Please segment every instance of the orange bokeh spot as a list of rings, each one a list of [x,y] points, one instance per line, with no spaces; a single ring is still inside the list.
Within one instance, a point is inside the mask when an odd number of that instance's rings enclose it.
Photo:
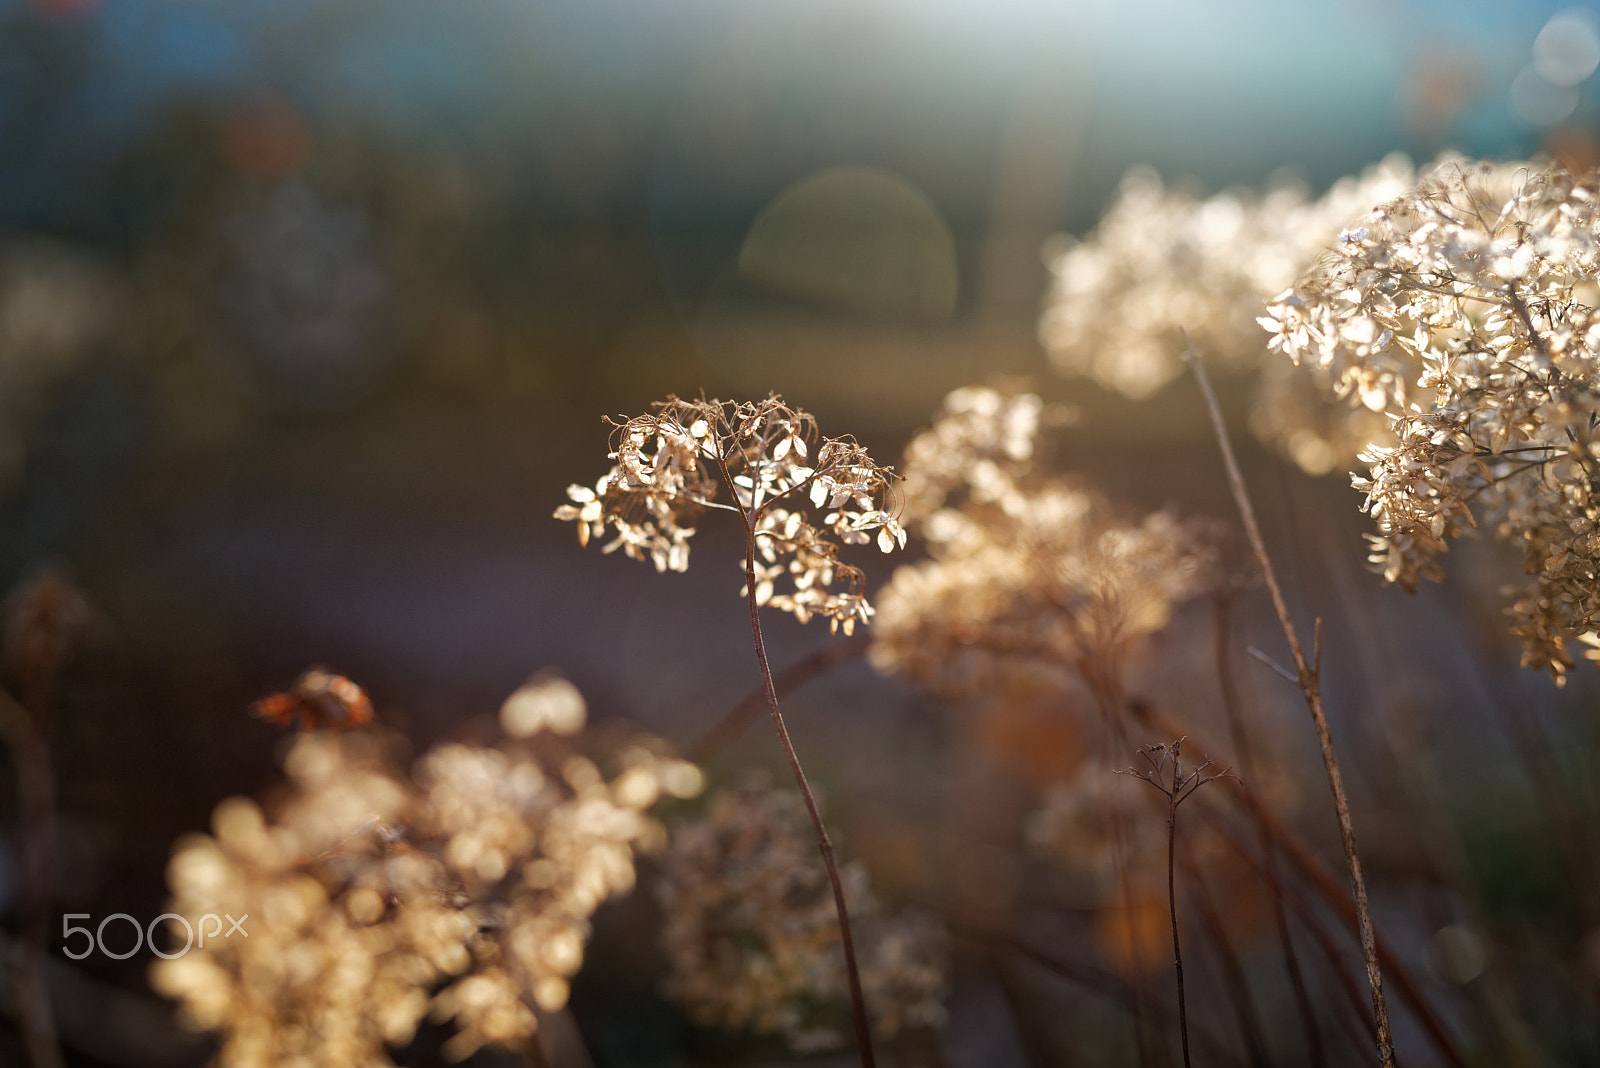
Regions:
[[[1551,130],[1545,137],[1544,148],[1555,160],[1574,174],[1582,174],[1600,165],[1600,141],[1592,131],[1576,125],[1564,125]]]
[[[237,107],[225,120],[221,132],[221,149],[228,166],[237,175],[248,180],[271,183],[288,178],[305,166],[311,152],[312,140],[308,125],[294,105],[280,96],[268,95],[250,99]]]
[[[1171,964],[1170,922],[1166,898],[1135,889],[1130,893],[1131,903],[1125,907],[1120,893],[1114,895],[1114,901],[1098,914],[1095,925],[1095,941],[1100,957],[1122,975],[1148,974]]]
[[[1081,717],[1073,714],[1075,710],[1063,707],[1063,697],[1058,693],[1033,693],[1014,687],[983,708],[977,715],[974,727],[976,744],[989,756],[1021,773],[1030,784],[1039,786],[1071,777],[1082,760]]]

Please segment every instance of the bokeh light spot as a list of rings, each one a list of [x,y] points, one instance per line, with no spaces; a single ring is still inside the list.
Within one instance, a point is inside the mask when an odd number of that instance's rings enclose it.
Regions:
[[[738,263],[739,277],[764,289],[831,307],[865,314],[931,320],[947,320],[953,312],[959,287],[954,240],[937,207],[911,183],[894,174],[875,168],[843,165],[816,173],[785,190],[757,216],[743,243]]]
[[[1540,127],[1552,126],[1568,118],[1575,110],[1579,95],[1576,86],[1556,84],[1548,80],[1533,65],[1523,69],[1513,81],[1510,90],[1511,106],[1517,117],[1530,125]]]
[[[1557,14],[1548,21],[1535,40],[1533,47],[1533,67],[1547,82],[1558,86],[1572,86],[1584,81],[1600,66],[1600,20],[1592,12],[1581,9],[1568,9]]]

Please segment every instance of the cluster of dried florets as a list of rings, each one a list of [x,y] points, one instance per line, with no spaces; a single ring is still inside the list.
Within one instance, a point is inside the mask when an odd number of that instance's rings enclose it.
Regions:
[[[1312,200],[1301,187],[1284,185],[1259,196],[1234,190],[1205,199],[1165,187],[1152,171],[1132,171],[1096,231],[1082,241],[1068,241],[1051,256],[1052,285],[1040,324],[1040,335],[1058,369],[1067,374],[1089,376],[1103,386],[1138,400],[1151,394],[1182,373],[1185,336],[1222,367],[1259,375],[1259,390],[1251,426],[1262,439],[1278,445],[1306,471],[1320,475],[1353,456],[1383,427],[1370,413],[1330,404],[1332,386],[1324,374],[1268,359],[1255,320],[1264,305],[1316,259],[1345,224],[1415,183],[1410,163],[1393,156],[1362,175],[1336,183],[1322,198]]]
[[[1600,323],[1594,311],[1600,303],[1600,188],[1594,175],[1578,180],[1558,169],[1520,170],[1461,165],[1444,169],[1343,232],[1338,248],[1274,303],[1261,323],[1273,333],[1273,347],[1328,374],[1340,393],[1387,417],[1390,433],[1361,454],[1371,477],[1356,479],[1378,524],[1372,560],[1388,579],[1413,589],[1420,577],[1439,577],[1438,555],[1466,528],[1486,519],[1500,538],[1520,546],[1531,581],[1510,610],[1529,665],[1547,666],[1559,681],[1573,664],[1569,645],[1600,627],[1600,436]]]
[[[651,413],[616,424],[611,470],[593,487],[569,486],[570,503],[557,508],[555,518],[578,522],[580,543],[605,535],[608,524],[614,535],[603,551],[621,549],[632,558],[652,561],[658,570],[686,571],[693,526],[707,508],[736,511],[753,534],[759,561],[755,568],[756,600],[792,613],[803,622],[819,614],[850,634],[856,622],[871,618],[861,571],[838,560],[839,545],[875,542],[885,553],[905,544],[905,532],[883,504],[889,477],[854,440],[820,437],[813,418],[772,396],[760,402],[687,401],[674,397],[656,404]],[[732,505],[716,501],[719,485],[731,491]]]
[[[609,781],[575,743],[584,718],[582,697],[564,680],[546,678],[533,681],[506,703],[501,720],[511,738],[494,747],[445,744],[422,758],[412,779],[393,769],[380,734],[307,732],[298,736],[285,762],[291,794],[270,821],[255,803],[238,797],[222,803],[214,815],[214,834],[180,842],[169,869],[173,911],[198,931],[205,914],[245,917],[245,936],[215,938],[153,967],[152,984],[179,1001],[189,1022],[221,1036],[220,1064],[235,1066],[307,1065],[334,1068],[390,1064],[386,1048],[408,1042],[424,1014],[455,1023],[446,1054],[462,1059],[484,1045],[525,1046],[538,1028],[537,1010],[558,1011],[582,960],[588,920],[601,901],[634,885],[633,850],[658,845],[663,831],[646,812],[662,794],[689,795],[700,789],[698,769],[634,742],[614,757],[621,771]]]
[[[794,1050],[805,1052],[839,1047],[848,1035],[848,987],[837,918],[828,880],[802,798],[794,791],[774,789],[763,776],[752,775],[739,785],[713,794],[703,817],[673,823],[657,890],[665,915],[663,939],[671,969],[664,990],[701,1025],[781,1035]],[[880,1037],[891,1037],[905,1028],[933,1028],[943,1021],[948,978],[947,941],[942,928],[927,915],[911,911],[889,914],[871,893],[865,869],[855,862],[840,869],[849,900],[864,994]]]
[[[1000,671],[1072,673],[1103,692],[1114,683],[1134,642],[1165,627],[1175,605],[1209,588],[1217,569],[1217,532],[1214,526],[1159,511],[1136,520],[1123,518],[1092,490],[1033,470],[1033,443],[1044,407],[1037,396],[968,387],[950,395],[940,419],[909,446],[905,478],[907,523],[928,542],[930,560],[898,569],[883,595],[871,656],[877,668],[901,672],[940,691],[968,692],[993,682]]]

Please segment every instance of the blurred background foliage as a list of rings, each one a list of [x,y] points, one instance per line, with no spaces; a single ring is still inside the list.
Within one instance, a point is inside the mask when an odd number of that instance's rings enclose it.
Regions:
[[[951,387],[1019,375],[1080,409],[1058,457],[1134,503],[1228,511],[1197,397],[1183,379],[1140,406],[1081,382],[1054,381],[1036,337],[1047,238],[1090,229],[1131,165],[1207,190],[1293,177],[1315,192],[1392,152],[1600,160],[1600,94],[1527,73],[1551,4],[1095,0],[819,0],[541,3],[534,0],[0,0],[0,585],[10,588],[42,561],[66,565],[109,627],[67,673],[54,729],[64,829],[57,908],[156,915],[169,844],[226,796],[272,782],[275,738],[243,710],[314,662],[350,674],[420,747],[491,709],[535,668],[559,665],[604,715],[628,716],[686,744],[754,683],[731,564],[663,578],[578,550],[550,515],[568,481],[591,482],[604,467],[604,413],[632,414],[666,393],[757,396],[776,389],[890,463]],[[1510,655],[1497,635],[1466,653],[1429,630],[1453,603],[1378,590],[1359,570],[1360,519],[1339,479],[1311,481],[1259,449],[1247,457],[1298,588],[1330,617],[1331,700],[1349,709],[1417,700],[1492,722],[1462,662]],[[974,737],[1026,779],[1075,745],[1015,708],[964,725],[857,665],[795,698],[801,744],[836,790],[855,843],[908,883],[946,862],[905,836],[953,737]],[[646,921],[628,913],[579,982],[574,1006],[604,1064],[681,1063],[683,1023],[634,1012],[648,985],[620,962]],[[1486,894],[1545,923],[1553,865],[1498,806],[1472,824]],[[195,1050],[155,1022],[161,1037],[73,1047],[82,1064],[183,1063]],[[1410,740],[1446,770],[1493,784],[1508,775],[1494,751],[1431,735]],[[93,962],[97,981],[128,991],[143,986],[140,962]],[[822,636],[775,623],[780,662],[810,650]],[[1008,820],[1007,782],[978,776],[973,793]],[[1001,895],[1011,866],[963,857],[962,881],[981,869]],[[1375,768],[1354,778],[1381,810],[1389,780]],[[1347,518],[1330,530],[1305,503],[1333,498]],[[0,908],[16,895],[15,863],[0,863]],[[1582,679],[1561,700],[1582,707],[1593,685]],[[1546,703],[1541,679],[1511,682]],[[1382,635],[1407,633],[1403,657]]]

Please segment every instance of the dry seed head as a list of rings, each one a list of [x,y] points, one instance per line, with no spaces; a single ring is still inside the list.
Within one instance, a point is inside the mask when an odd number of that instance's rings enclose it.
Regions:
[[[840,546],[874,543],[885,553],[904,546],[907,533],[884,504],[890,478],[853,439],[821,437],[810,414],[788,407],[775,394],[760,402],[687,401],[673,396],[654,405],[651,413],[614,423],[612,469],[591,488],[574,484],[554,517],[577,523],[580,543],[612,534],[602,551],[621,550],[632,558],[651,561],[659,571],[688,569],[689,541],[702,514],[709,509],[733,511],[749,524],[758,551],[756,600],[793,614],[803,622],[820,615],[848,633],[872,616],[862,571],[838,560]],[[716,499],[725,490],[733,503]]]
[[[658,755],[655,744],[634,740],[608,761],[620,767],[610,780],[584,751],[582,698],[566,683],[545,675],[532,683],[542,729],[488,747],[446,743],[427,753],[409,777],[389,765],[382,738],[371,732],[307,732],[297,737],[285,761],[290,794],[270,819],[251,800],[232,798],[217,807],[212,835],[187,838],[176,847],[167,877],[174,897],[169,909],[195,925],[204,913],[247,915],[249,937],[217,938],[152,968],[152,985],[178,1002],[191,1025],[218,1033],[224,1065],[389,1065],[388,1048],[408,1043],[424,1014],[455,1025],[445,1053],[460,1060],[485,1045],[524,1046],[538,1025],[535,1009],[552,1011],[564,1005],[571,978],[582,964],[589,919],[602,901],[633,887],[635,851],[659,845],[664,833],[647,812],[660,796],[695,794],[702,779],[692,764]],[[519,710],[508,717],[512,725],[527,726]]]
[[[1136,400],[1151,395],[1183,373],[1184,333],[1220,368],[1256,377],[1258,390],[1250,428],[1311,474],[1323,474],[1350,460],[1383,429],[1383,421],[1367,411],[1334,404],[1333,380],[1321,369],[1271,359],[1254,322],[1267,302],[1282,291],[1364,213],[1415,185],[1416,173],[1410,162],[1397,154],[1355,177],[1345,178],[1314,200],[1299,186],[1281,185],[1261,194],[1232,189],[1206,199],[1165,185],[1151,170],[1131,171],[1096,230],[1083,240],[1059,239],[1050,257],[1052,284],[1038,330],[1055,366],[1064,374],[1090,377],[1104,387]]]
[[[794,790],[774,789],[764,775],[752,773],[738,785],[712,794],[703,817],[674,822],[657,892],[665,914],[663,942],[670,965],[664,991],[702,1025],[780,1035],[799,1053],[840,1047],[848,1032],[848,988],[836,914],[828,880],[802,799]],[[852,862],[839,870],[850,902],[863,988],[878,1033],[889,1037],[905,1027],[934,1027],[943,1021],[948,968],[945,932],[931,918],[912,911],[889,913],[872,894],[864,867]]]
[[[989,686],[1004,672],[1116,674],[1135,642],[1165,627],[1176,605],[1211,587],[1218,578],[1219,529],[1160,510],[1137,520],[1120,516],[1102,497],[1083,486],[1041,474],[1031,464],[1041,402],[1037,396],[970,388],[952,394],[935,426],[913,441],[906,464],[907,521],[929,544],[930,560],[898,569],[883,594],[871,659],[880,670],[900,672],[939,691],[965,693]]]
[[[1600,438],[1600,321],[1595,318],[1600,299],[1600,184],[1594,174],[1576,178],[1559,169],[1464,164],[1441,170],[1342,234],[1338,247],[1273,304],[1264,320],[1275,349],[1330,376],[1341,394],[1386,418],[1389,431],[1360,455],[1369,473],[1354,478],[1377,525],[1370,560],[1386,579],[1412,590],[1421,578],[1440,578],[1439,558],[1452,539],[1477,526],[1522,549],[1528,580],[1509,610],[1528,665],[1547,667],[1559,682],[1572,667],[1575,643],[1589,642],[1600,623]]]

